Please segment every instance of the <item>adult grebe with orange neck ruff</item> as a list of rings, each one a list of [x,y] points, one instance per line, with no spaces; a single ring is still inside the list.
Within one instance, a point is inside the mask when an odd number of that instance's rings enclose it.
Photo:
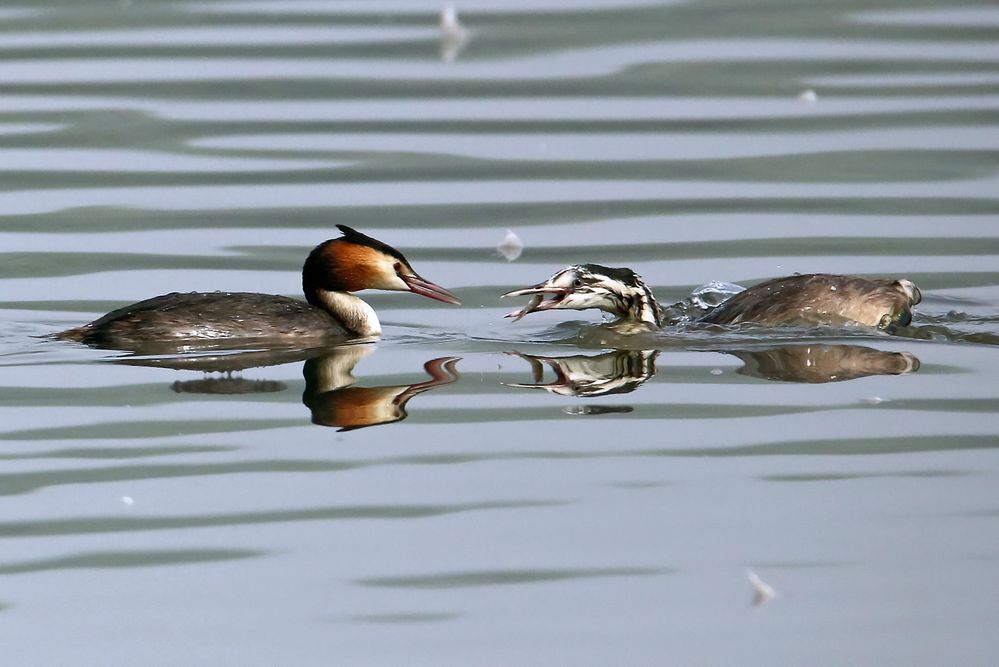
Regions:
[[[56,338],[75,341],[102,348],[126,348],[149,343],[206,344],[230,340],[272,340],[288,342],[311,338],[336,341],[379,336],[381,332],[380,322],[372,307],[352,293],[364,289],[406,291],[450,304],[460,305],[458,298],[448,290],[419,276],[398,250],[344,225],[336,225],[344,236],[323,242],[311,251],[302,269],[302,281],[306,302],[288,297],[255,293],[201,292],[165,294],[118,309],[88,324],[56,334]]]

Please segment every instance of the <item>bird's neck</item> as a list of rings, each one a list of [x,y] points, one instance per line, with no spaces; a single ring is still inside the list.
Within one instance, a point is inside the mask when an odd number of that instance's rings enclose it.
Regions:
[[[664,313],[654,296],[652,292],[645,283],[640,281],[637,285],[629,286],[625,301],[627,309],[621,316],[621,320],[633,323],[640,323],[648,325],[653,328],[659,328],[663,326]]]
[[[309,303],[326,311],[349,332],[360,337],[368,337],[379,336],[382,332],[379,320],[373,308],[363,300],[348,292],[327,290],[318,288],[306,291],[306,296]]]
[[[304,369],[307,391],[316,395],[333,392],[344,389],[356,384],[357,380],[353,373],[356,364],[375,350],[375,345],[368,343],[339,346],[326,356],[310,359]]]
[[[643,299],[636,302],[636,306],[632,307],[636,319],[653,327],[658,328],[662,326],[662,311],[659,305],[653,297],[648,300]]]

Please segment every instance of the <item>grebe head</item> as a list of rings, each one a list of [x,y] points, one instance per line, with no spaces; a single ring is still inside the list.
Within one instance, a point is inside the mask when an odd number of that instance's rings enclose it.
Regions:
[[[354,292],[366,289],[377,289],[395,291],[406,291],[450,304],[460,305],[459,299],[448,290],[419,276],[413,269],[402,253],[388,245],[344,225],[336,225],[344,236],[321,243],[310,254],[303,268],[303,288],[310,303],[319,306],[322,300],[319,292]]]
[[[557,309],[581,310],[595,308],[615,315],[625,322],[644,323],[654,327],[662,326],[663,312],[651,291],[639,275],[627,268],[610,268],[594,264],[583,264],[568,267],[558,272],[545,281],[534,286],[505,293],[503,297],[530,295],[533,299],[522,309],[510,313],[505,317],[512,317],[516,321],[533,312]]]
[[[921,303],[921,293],[917,286],[912,282],[906,279],[899,279],[894,282],[910,301],[911,305],[915,305]]]

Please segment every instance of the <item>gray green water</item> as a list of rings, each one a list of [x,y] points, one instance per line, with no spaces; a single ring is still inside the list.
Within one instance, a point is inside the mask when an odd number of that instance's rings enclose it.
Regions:
[[[0,636],[6,663],[22,665],[635,664],[995,664],[999,602],[999,12],[991,2],[657,2],[469,0],[457,7],[470,36],[465,44],[441,43],[436,2],[352,1],[38,2],[0,7]],[[189,359],[137,358],[38,338],[132,301],[172,290],[241,290],[296,295],[302,259],[340,222],[400,247],[423,275],[458,292],[466,307],[452,308],[407,295],[371,294],[386,327],[383,341],[363,348]],[[580,261],[632,266],[667,303],[714,279],[745,284],[798,270],[909,277],[925,294],[913,326],[894,336],[838,331],[614,337],[590,314],[538,314],[512,325],[497,295]],[[779,591],[777,598],[755,607],[747,567]],[[495,250],[510,228],[524,241],[523,255],[509,262]],[[556,380],[569,379],[558,392],[514,386]],[[233,375],[203,371],[249,366]]]

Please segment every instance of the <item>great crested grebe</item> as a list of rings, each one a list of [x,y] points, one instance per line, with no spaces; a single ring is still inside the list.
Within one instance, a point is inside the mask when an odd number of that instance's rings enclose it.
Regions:
[[[859,324],[882,329],[910,324],[913,305],[921,301],[921,293],[913,283],[905,279],[889,280],[827,274],[805,274],[773,279],[749,288],[728,299],[698,321],[705,323],[726,325],[748,323],[764,326],[799,325],[834,325]],[[532,312],[557,309],[579,310],[596,308],[617,316],[618,324],[635,325],[657,328],[665,324],[663,311],[649,288],[637,274],[627,268],[610,268],[594,264],[569,266],[538,285],[505,293],[503,297],[527,295],[533,297],[525,307],[506,316],[517,320]]]
[[[347,340],[381,335],[381,327],[375,310],[351,292],[367,289],[406,291],[458,306],[461,302],[450,291],[419,276],[401,253],[392,247],[343,225],[336,225],[344,236],[323,242],[311,251],[302,269],[302,285],[307,302],[283,296],[254,293],[172,293],[151,298],[116,310],[88,324],[55,334],[58,339],[78,341],[96,347],[127,347],[149,343],[210,343],[236,339],[266,339],[287,341],[308,338]]]

